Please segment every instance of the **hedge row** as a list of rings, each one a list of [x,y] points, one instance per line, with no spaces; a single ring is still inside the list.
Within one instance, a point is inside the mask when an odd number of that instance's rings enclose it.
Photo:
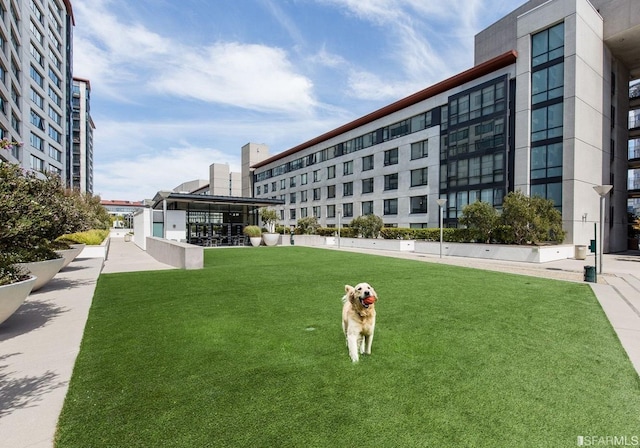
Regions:
[[[436,241],[440,241],[440,228],[421,228],[417,229],[407,228],[399,228],[383,227],[380,232],[381,238],[386,239],[415,240]],[[443,241],[450,242],[482,242],[482,239],[476,230],[465,228],[443,228]],[[513,240],[509,238],[510,232],[509,226],[498,226],[495,231],[495,239],[491,242],[503,244],[513,244]],[[330,228],[322,227],[316,230],[316,234],[322,236],[337,236],[337,228]],[[341,237],[350,238],[354,238],[358,237],[354,229],[347,227],[342,227],[340,233]]]

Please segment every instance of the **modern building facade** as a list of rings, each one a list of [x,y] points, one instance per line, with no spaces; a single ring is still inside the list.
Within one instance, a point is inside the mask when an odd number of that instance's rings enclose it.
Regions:
[[[67,0],[0,0],[0,137],[24,143],[8,151],[0,150],[0,160],[19,164],[27,170],[57,173],[64,180],[70,183],[72,156],[72,95],[72,47],[74,19],[71,2]]]
[[[587,245],[594,236],[594,223],[600,223],[600,199],[593,186],[612,185],[604,214],[605,252],[627,249],[627,204],[633,189],[628,189],[628,174],[632,166],[627,148],[636,145],[628,126],[630,82],[640,76],[640,1],[633,0],[531,0],[478,34],[475,40],[475,66],[468,70],[279,154],[252,153],[243,147],[243,159],[248,156],[250,169],[242,173],[251,180],[253,197],[282,199],[285,203],[277,207],[283,223],[292,226],[302,217],[317,216],[322,226],[346,225],[354,217],[373,213],[382,217],[386,226],[409,227],[438,227],[439,219],[438,199],[446,199],[443,218],[447,226],[455,226],[464,206],[482,199],[500,210],[504,195],[518,189],[526,194],[551,199],[562,214],[567,243]]]
[[[78,78],[73,78],[72,103],[72,147],[67,160],[67,184],[73,188],[82,192],[93,193],[93,134],[95,126],[90,113],[90,96],[91,88],[89,80]]]

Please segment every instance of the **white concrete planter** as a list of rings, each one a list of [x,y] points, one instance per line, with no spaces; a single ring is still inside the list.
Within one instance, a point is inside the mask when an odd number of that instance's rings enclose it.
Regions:
[[[251,237],[249,238],[252,245],[252,246],[256,247],[260,246],[260,245],[262,241],[262,237]]]
[[[75,244],[71,245],[71,249],[62,250],[58,250],[55,252],[65,260],[62,268],[66,267],[70,263],[84,250],[85,244]]]
[[[20,282],[13,283],[8,285],[0,286],[0,323],[4,322],[7,319],[21,306],[28,296],[36,282],[36,277],[34,275],[28,279]]]
[[[15,265],[37,277],[37,279],[31,291],[35,291],[39,289],[52,279],[62,268],[64,263],[64,258],[57,258],[38,262],[22,263],[18,263]]]
[[[278,242],[280,235],[281,234],[275,233],[263,233],[262,238],[266,246],[275,246]]]

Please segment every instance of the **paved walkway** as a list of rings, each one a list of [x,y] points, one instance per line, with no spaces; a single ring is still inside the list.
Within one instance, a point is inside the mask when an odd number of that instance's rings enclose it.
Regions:
[[[101,272],[108,273],[169,269],[173,267],[158,262],[131,242],[112,237],[108,258],[78,258],[63,270],[40,290],[30,295],[24,305],[11,317],[0,325],[0,447],[23,448],[52,448],[57,423],[81,341],[97,280]],[[598,284],[590,283],[637,371],[640,372],[640,252],[624,255],[605,255],[603,265],[604,274],[598,276]],[[593,257],[583,260],[565,260],[537,265],[453,257],[440,258],[436,256],[386,251],[356,250],[361,252],[476,268],[570,281],[583,282],[584,265],[593,265]]]

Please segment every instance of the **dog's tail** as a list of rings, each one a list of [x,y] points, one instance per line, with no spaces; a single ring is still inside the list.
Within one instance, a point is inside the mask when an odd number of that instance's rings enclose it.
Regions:
[[[347,303],[348,299],[348,295],[344,295],[341,300],[343,304]]]

